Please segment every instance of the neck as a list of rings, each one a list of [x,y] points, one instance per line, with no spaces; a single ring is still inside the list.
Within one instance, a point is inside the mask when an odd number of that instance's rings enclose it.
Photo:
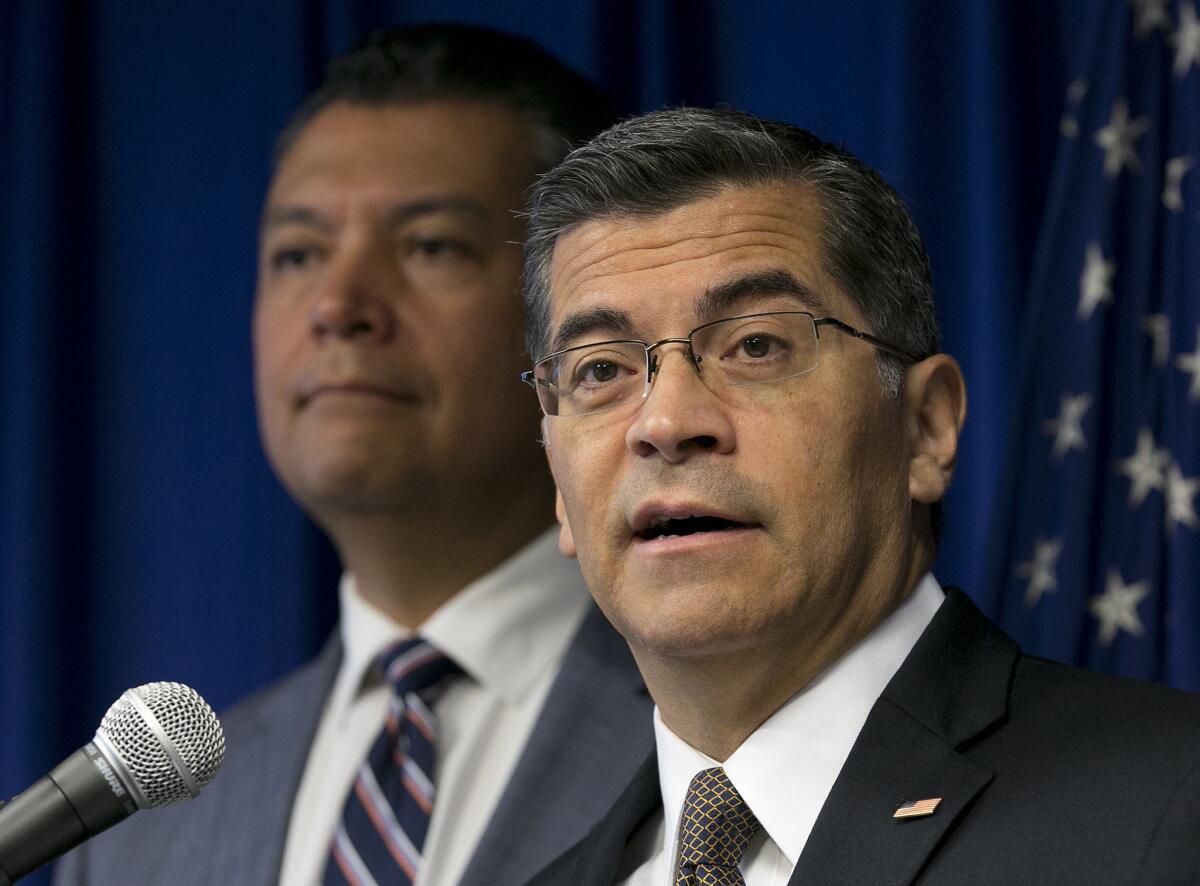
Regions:
[[[665,724],[689,745],[722,763],[764,722],[790,699],[814,681],[826,667],[849,649],[850,644],[844,647],[810,648],[801,661],[789,660],[795,657],[773,655],[766,649],[740,649],[727,655],[682,659],[665,659],[634,647],[634,656]],[[713,700],[713,704],[696,703],[696,699]]]
[[[501,505],[472,502],[468,507],[405,508],[403,513],[389,512],[337,514],[320,521],[333,540],[345,570],[354,575],[358,590],[369,603],[403,626],[418,628],[439,608],[470,583],[491,571],[543,532],[551,524],[550,500],[544,489],[535,485],[529,494]]]
[[[809,632],[800,632],[790,625],[779,625],[777,631],[764,633],[750,644],[709,656],[662,655],[632,642],[630,647],[665,725],[691,746],[722,764],[758,727],[869,634],[909,596],[929,569],[933,557],[927,552],[920,552],[909,561],[907,571],[882,587],[875,599],[888,601],[868,616],[853,605],[834,615]]]

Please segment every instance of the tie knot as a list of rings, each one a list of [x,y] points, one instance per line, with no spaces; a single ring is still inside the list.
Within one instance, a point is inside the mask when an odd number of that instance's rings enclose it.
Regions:
[[[422,637],[415,637],[390,647],[378,656],[377,664],[385,680],[392,685],[394,692],[402,697],[410,693],[424,694],[445,679],[462,673],[461,667]]]
[[[700,865],[716,865],[736,869],[748,845],[760,828],[759,822],[729,779],[723,768],[716,767],[700,771],[691,781],[680,820],[679,840],[680,864],[692,867]]]

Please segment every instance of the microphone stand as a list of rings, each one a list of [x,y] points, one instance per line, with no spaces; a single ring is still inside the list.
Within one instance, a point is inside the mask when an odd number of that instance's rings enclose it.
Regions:
[[[4,871],[0,868],[0,886],[12,886],[12,882],[8,877]],[[7,801],[0,800],[0,810],[6,805]]]
[[[0,868],[0,886],[13,886],[12,882],[4,871]],[[6,805],[7,801],[0,800],[0,810]]]
[[[4,871],[0,868],[0,886],[12,886],[12,882],[8,877]],[[7,801],[0,800],[0,809],[5,806]]]

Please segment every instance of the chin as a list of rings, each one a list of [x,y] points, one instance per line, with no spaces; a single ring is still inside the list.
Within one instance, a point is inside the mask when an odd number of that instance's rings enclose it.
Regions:
[[[668,593],[647,600],[644,596],[633,605],[617,605],[609,617],[630,644],[657,656],[677,658],[700,658],[734,653],[751,645],[762,636],[769,621],[765,614],[745,607],[747,599],[730,588],[690,588],[676,586]]]
[[[406,490],[411,494],[411,481],[407,480],[407,472],[380,459],[354,459],[328,460],[309,465],[288,485],[295,498],[311,508],[351,511],[371,511],[386,506],[394,507],[399,499],[406,498]]]

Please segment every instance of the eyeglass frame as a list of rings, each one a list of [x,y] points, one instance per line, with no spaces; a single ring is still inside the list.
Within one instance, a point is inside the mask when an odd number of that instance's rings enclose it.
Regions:
[[[766,311],[717,319],[700,325],[691,330],[686,337],[669,337],[650,343],[636,339],[613,339],[571,346],[551,353],[536,361],[533,368],[520,372],[520,380],[538,392],[539,382],[535,374],[538,366],[552,359],[576,350],[619,344],[639,344],[645,349],[646,384],[640,400],[646,399],[660,365],[657,357],[651,362],[651,352],[667,344],[686,344],[688,360],[698,374],[702,377],[701,358],[694,351],[693,338],[697,332],[722,323],[778,315],[806,315],[812,323],[816,339],[819,343],[821,326],[830,326],[843,333],[859,339],[898,359],[907,366],[919,363],[920,359],[880,338],[831,316],[818,318],[809,311]],[[781,381],[805,374],[818,366],[815,362],[812,368],[795,375],[746,383],[753,384]],[[606,411],[616,405],[591,412],[576,413],[576,415],[587,415]],[[546,413],[539,394],[538,401],[546,417],[562,417]]]

